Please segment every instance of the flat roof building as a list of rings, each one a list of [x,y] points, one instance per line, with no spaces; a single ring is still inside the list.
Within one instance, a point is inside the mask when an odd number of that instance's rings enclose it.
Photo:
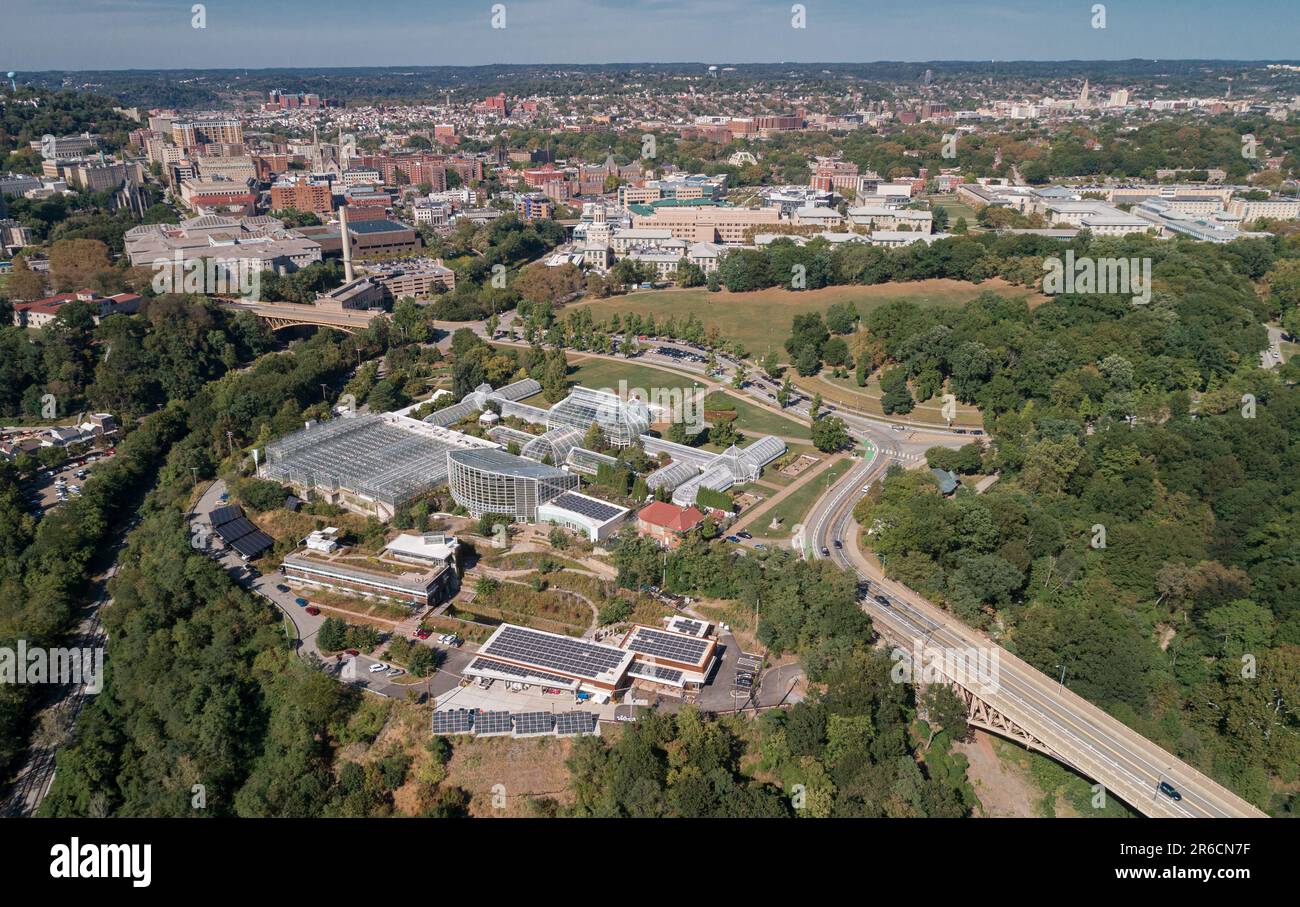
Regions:
[[[594,543],[603,541],[616,534],[631,511],[626,508],[617,506],[602,500],[575,492],[566,492],[537,508],[537,522],[555,524],[582,534]]]
[[[360,553],[344,548],[329,552],[303,547],[285,556],[281,566],[282,573],[290,580],[325,588],[337,589],[421,606],[431,605],[453,591],[458,581],[455,568],[440,562],[416,565]]]

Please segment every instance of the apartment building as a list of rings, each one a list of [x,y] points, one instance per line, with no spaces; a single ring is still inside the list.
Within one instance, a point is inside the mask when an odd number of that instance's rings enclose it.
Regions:
[[[1261,218],[1283,220],[1292,220],[1300,218],[1300,199],[1276,197],[1264,200],[1253,200],[1242,198],[1234,198],[1227,204],[1227,213],[1238,216],[1246,223]]]
[[[750,209],[715,206],[658,207],[649,215],[636,214],[633,218],[633,228],[668,229],[674,237],[691,243],[704,242],[738,245],[746,243],[748,233],[755,228],[779,223],[780,217],[779,210],[774,208]]]
[[[284,210],[289,209],[320,214],[330,214],[334,209],[332,186],[327,181],[301,177],[286,177],[276,182],[271,188],[271,202],[272,210]]]
[[[199,145],[225,143],[242,146],[244,140],[242,125],[238,119],[206,119],[172,122],[171,127],[172,139],[174,143],[187,150]]]

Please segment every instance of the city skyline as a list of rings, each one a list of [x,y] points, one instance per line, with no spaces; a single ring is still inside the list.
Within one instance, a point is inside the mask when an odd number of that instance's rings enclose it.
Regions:
[[[99,0],[90,4],[17,0],[9,19],[14,40],[3,68],[17,71],[439,65],[645,63],[791,63],[1152,59],[1287,60],[1295,47],[1287,38],[1300,26],[1300,6],[1273,0],[1242,3],[1229,21],[1223,21],[1221,5],[1203,1],[1152,0],[1136,10],[1119,3],[1096,4],[1082,0],[1011,0],[975,10],[955,0],[918,0],[904,8],[875,8],[841,0],[804,0],[803,29],[792,26],[794,4],[781,0],[635,0],[509,0],[500,4],[397,1],[385,5],[383,17],[342,3],[289,0],[276,6],[278,17],[247,27],[265,8],[246,0],[224,0],[202,4],[169,4],[156,0]],[[129,47],[151,47],[149,63],[131,56]],[[1274,26],[1262,32],[1252,24],[1267,15]],[[664,36],[654,44],[636,39],[647,34]],[[1105,28],[1097,28],[1099,5],[1104,6]],[[52,32],[60,36],[57,46],[41,39]]]

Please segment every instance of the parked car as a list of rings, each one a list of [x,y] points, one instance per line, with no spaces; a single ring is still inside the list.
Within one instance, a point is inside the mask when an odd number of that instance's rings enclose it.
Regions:
[[[309,606],[310,602],[304,598],[298,597],[294,599],[295,604],[301,607],[305,607]]]
[[[404,673],[403,669],[396,667],[391,667],[387,672],[387,676],[391,677],[395,677],[400,675]]]
[[[733,543],[740,543],[740,538],[735,535],[726,535],[726,541]]]
[[[306,613],[310,615],[315,616],[319,615],[321,611],[318,607],[310,606],[305,609]]]
[[[747,531],[742,531],[737,533],[737,537],[741,539],[748,540],[752,539],[752,534]]]
[[[457,635],[451,634],[448,638],[446,642],[447,645],[454,648],[460,646],[463,642]]]
[[[354,648],[350,648],[345,650],[345,654],[356,657],[360,654],[359,650]]]
[[[289,593],[291,590],[287,585],[277,584],[275,587],[278,592],[285,593]]]
[[[420,639],[428,639],[431,635],[431,631],[422,628],[415,631],[415,636]]]
[[[370,673],[379,673],[388,670],[388,666],[381,662],[377,662],[371,665],[368,669]]]

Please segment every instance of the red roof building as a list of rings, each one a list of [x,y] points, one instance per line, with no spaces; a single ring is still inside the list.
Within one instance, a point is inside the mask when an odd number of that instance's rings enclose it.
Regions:
[[[684,508],[670,503],[656,501],[641,509],[637,515],[636,526],[639,534],[653,538],[668,547],[676,547],[680,542],[681,537],[703,523],[707,515],[695,507]]]

